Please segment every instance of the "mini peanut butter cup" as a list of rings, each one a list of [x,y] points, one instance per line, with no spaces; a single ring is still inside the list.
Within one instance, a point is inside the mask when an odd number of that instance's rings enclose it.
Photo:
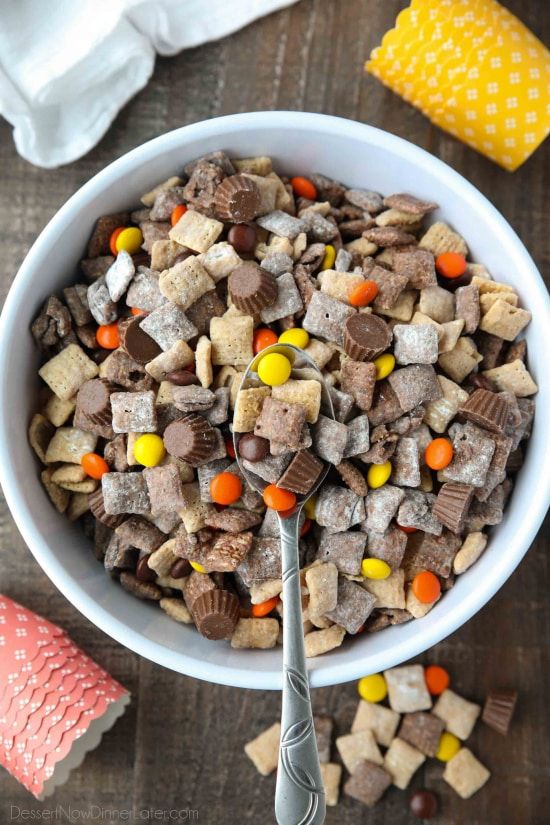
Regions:
[[[216,435],[213,428],[204,417],[195,413],[190,413],[169,424],[164,431],[164,446],[169,454],[182,459],[191,464],[195,464],[205,460],[212,452],[216,444]]]
[[[78,392],[77,401],[77,406],[80,413],[89,421],[94,424],[101,426],[110,426],[112,422],[112,414],[110,400],[110,395],[113,390],[112,385],[104,379],[95,378],[87,381],[83,384]]]
[[[312,490],[323,469],[323,462],[306,449],[297,453],[277,483],[278,486],[299,494],[306,495]]]
[[[162,351],[158,344],[140,326],[141,321],[144,321],[142,317],[137,316],[133,318],[124,319],[119,322],[120,346],[133,360],[142,365],[144,365],[159,355]]]
[[[105,513],[103,494],[101,487],[98,487],[94,492],[89,494],[88,499],[91,513],[97,520],[106,526],[114,530],[124,521],[125,516],[122,514],[114,515]]]
[[[499,733],[503,735],[507,734],[514,711],[518,696],[517,691],[511,690],[499,690],[490,692],[487,698],[482,713],[482,721]]]
[[[432,514],[446,527],[452,532],[457,534],[462,531],[472,498],[474,490],[472,486],[459,483],[449,482],[442,485],[432,509]]]
[[[277,284],[274,276],[252,261],[246,261],[234,269],[228,280],[228,288],[232,301],[238,309],[252,316],[256,315],[262,310],[275,302],[278,294]]]
[[[216,190],[214,202],[217,215],[222,220],[234,223],[246,223],[252,221],[259,213],[261,206],[261,198],[259,190],[254,181],[244,175],[238,174],[225,178],[219,185]]]
[[[486,389],[480,388],[475,390],[459,409],[459,413],[461,417],[495,433],[502,433],[506,425],[509,412],[509,403],[500,395]]]
[[[193,616],[198,630],[202,635],[211,640],[219,640],[231,637],[239,618],[239,600],[233,593],[222,589],[212,589],[203,593],[193,602]]]
[[[392,333],[386,322],[376,315],[364,313],[357,313],[347,318],[344,327],[344,348],[348,356],[354,360],[359,361],[372,360],[386,350],[391,343]]]

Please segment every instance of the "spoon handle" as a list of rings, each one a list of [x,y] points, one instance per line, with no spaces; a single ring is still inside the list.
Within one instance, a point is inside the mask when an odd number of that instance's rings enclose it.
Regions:
[[[304,647],[299,568],[298,537],[299,510],[287,519],[280,519],[284,613],[283,624],[283,669],[281,739],[275,798],[275,812],[278,825],[321,825],[325,820],[325,797],[314,731]]]

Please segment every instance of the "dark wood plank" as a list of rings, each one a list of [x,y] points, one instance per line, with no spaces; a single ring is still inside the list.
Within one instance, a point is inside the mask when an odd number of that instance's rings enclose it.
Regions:
[[[158,62],[152,82],[121,112],[102,142],[86,157],[56,172],[33,168],[15,154],[8,124],[0,122],[0,296],[3,301],[13,276],[36,235],[69,195],[104,165],[136,145],[176,126],[230,112],[279,108],[319,111],[364,121],[399,134],[428,149],[473,180],[510,221],[541,268],[550,261],[550,234],[547,230],[549,178],[548,147],[544,147],[512,176],[429,124],[424,117],[362,71],[363,62],[405,4],[405,0],[303,0],[299,4],[257,22],[227,39]],[[279,695],[214,686],[183,677],[138,658],[93,627],[55,590],[25,547],[2,500],[0,507],[0,590],[64,625],[76,641],[133,691],[134,700],[128,712],[62,788],[45,804],[36,803],[6,772],[0,772],[1,821],[9,820],[9,804],[40,810],[62,805],[89,812],[91,804],[115,810],[135,808],[137,822],[142,810],[198,810],[198,821],[216,824],[271,822],[274,778],[260,779],[242,752],[243,744],[279,717]],[[472,748],[495,774],[485,790],[468,802],[460,801],[441,779],[442,767],[433,761],[414,778],[414,788],[427,783],[441,794],[444,809],[437,821],[445,825],[537,825],[548,820],[550,778],[549,714],[544,676],[550,669],[550,633],[548,531],[542,530],[525,560],[499,593],[474,619],[419,660],[448,665],[458,691],[479,702],[496,685],[517,687],[522,695],[512,734],[506,740],[480,725],[472,738]],[[326,816],[329,825],[343,822],[403,825],[409,821],[405,794],[394,789],[370,814],[349,799]],[[356,703],[355,684],[314,691],[315,709],[336,715],[338,734],[349,730]],[[508,5],[547,43],[550,39],[550,8],[534,0],[508,0]]]

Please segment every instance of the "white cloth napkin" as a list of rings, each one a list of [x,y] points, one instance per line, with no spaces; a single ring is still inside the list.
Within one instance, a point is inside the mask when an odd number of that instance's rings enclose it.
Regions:
[[[154,69],[155,54],[172,55],[184,49],[223,37],[262,16],[291,4],[297,0],[2,0],[0,15],[0,113],[13,125],[16,148],[25,159],[38,166],[52,168],[68,163],[85,154],[99,141],[122,106],[147,83]]]

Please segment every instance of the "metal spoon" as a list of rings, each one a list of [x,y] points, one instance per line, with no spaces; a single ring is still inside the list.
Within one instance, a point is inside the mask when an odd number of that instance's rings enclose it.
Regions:
[[[283,671],[281,736],[275,800],[275,812],[278,825],[320,825],[324,822],[326,810],[325,797],[314,730],[304,647],[299,568],[299,520],[304,503],[319,489],[331,466],[325,461],[325,468],[314,487],[307,496],[298,496],[295,511],[290,515],[279,519],[281,542],[284,613],[283,628]],[[323,413],[334,419],[332,400],[320,370],[304,351],[293,346],[276,344],[261,351],[261,357],[274,351],[286,354],[293,366],[291,377],[318,380],[321,385]],[[251,486],[261,494],[268,483],[242,466],[238,448],[240,434],[233,433],[234,445],[239,468]],[[240,386],[240,390],[263,385],[255,371],[258,355],[248,366]]]

